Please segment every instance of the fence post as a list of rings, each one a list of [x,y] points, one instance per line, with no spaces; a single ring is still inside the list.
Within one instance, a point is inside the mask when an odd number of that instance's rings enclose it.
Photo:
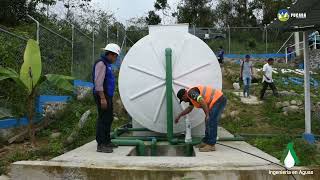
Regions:
[[[73,75],[73,70],[74,56],[74,26],[75,25],[71,24],[72,28],[72,48],[71,53],[72,51],[72,55],[71,58],[72,56],[71,61],[71,75]]]
[[[303,37],[304,57],[304,82],[305,102],[305,132],[303,135],[304,139],[308,142],[312,144],[315,141],[314,136],[311,131],[311,126],[312,128],[311,121],[311,108],[310,89],[310,66],[309,51],[308,36],[308,32],[304,31],[303,33]]]
[[[110,43],[109,42],[109,25],[107,25],[107,40],[106,44]]]
[[[116,33],[117,39],[117,44],[119,44],[119,29],[118,25],[116,25],[117,27],[117,35]]]
[[[36,20],[36,19],[29,15],[27,15],[29,18],[35,22],[37,27],[36,30],[36,40],[39,44],[40,43],[39,38],[40,37],[39,34],[40,29],[40,25],[39,21]]]
[[[92,66],[94,64],[95,58],[95,33],[94,35],[95,31],[93,27],[92,36]]]
[[[265,52],[267,55],[268,51],[268,34],[267,27],[265,24],[265,47],[266,45],[265,49],[266,48]]]
[[[230,27],[228,24],[228,49],[230,55],[231,53],[231,38]]]
[[[314,49],[317,49],[316,45],[317,45],[316,39],[317,41],[317,36],[315,32],[314,39],[315,39],[314,42]]]
[[[287,55],[288,57],[287,52],[287,47],[285,47],[285,60],[287,65],[288,61],[288,58]]]

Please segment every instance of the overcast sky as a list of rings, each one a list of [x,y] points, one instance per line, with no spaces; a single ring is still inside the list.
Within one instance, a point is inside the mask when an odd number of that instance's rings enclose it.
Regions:
[[[92,0],[93,7],[97,7],[107,11],[111,11],[115,13],[116,18],[123,23],[127,20],[131,18],[136,17],[146,16],[148,11],[153,10],[154,10],[154,4],[155,0]],[[176,9],[177,5],[180,0],[168,0],[168,3],[171,8]]]
[[[100,9],[109,12],[113,12],[118,21],[123,22],[121,23],[126,24],[126,20],[137,17],[146,16],[147,16],[149,10],[154,10],[154,4],[155,0],[93,0],[89,3],[96,9]],[[55,6],[51,8],[50,12],[52,12],[59,15],[65,14],[63,5],[64,4],[60,1],[59,0]],[[163,20],[162,23],[165,24],[170,24],[175,23],[175,19],[171,17],[170,18],[166,17],[163,17],[162,13],[158,11],[158,13]],[[182,0],[168,0],[168,3],[171,8],[171,12],[175,11],[177,6],[177,4]]]

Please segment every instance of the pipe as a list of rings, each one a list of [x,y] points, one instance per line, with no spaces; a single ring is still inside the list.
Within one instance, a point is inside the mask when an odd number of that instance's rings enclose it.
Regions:
[[[193,154],[193,144],[189,143],[186,143],[185,145],[186,155],[187,157],[191,157]]]
[[[134,139],[136,140],[122,139],[112,139],[111,142],[116,144],[120,146],[133,146],[133,145],[137,147],[137,150],[138,156],[144,156],[145,154],[145,145],[143,141],[142,140]]]
[[[122,134],[129,131],[150,131],[149,129],[145,128],[115,128],[115,129],[112,135],[113,138],[116,139]]]
[[[117,128],[119,132],[120,131],[152,131],[146,128]]]
[[[155,138],[159,141],[166,141],[168,140],[167,137],[163,137],[155,136],[151,137],[143,136],[122,136],[120,137],[115,138],[118,139],[122,139],[135,140],[150,141],[152,141],[153,138]]]
[[[172,50],[171,48],[167,48],[165,49],[166,65],[166,94],[167,112],[167,137],[170,144],[177,144],[177,140],[178,139],[174,138],[173,131],[173,109],[172,90]]]
[[[156,143],[157,145],[157,139],[154,137],[153,136],[151,143],[151,156],[156,156],[157,154],[157,148]]]
[[[236,134],[236,136],[245,137],[249,137],[250,139],[250,137],[254,138],[255,137],[268,138],[277,137],[282,135],[284,134],[279,135],[281,134],[253,134],[243,133],[239,133],[241,134]],[[287,135],[295,138],[300,138],[303,136],[299,135]],[[314,135],[315,138],[320,139],[320,135]]]

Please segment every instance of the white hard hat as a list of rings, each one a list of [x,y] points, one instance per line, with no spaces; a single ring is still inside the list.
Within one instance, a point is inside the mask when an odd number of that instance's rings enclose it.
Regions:
[[[103,48],[103,50],[108,51],[110,51],[116,53],[118,56],[120,53],[121,48],[116,44],[112,43],[108,44],[107,44],[105,48]]]

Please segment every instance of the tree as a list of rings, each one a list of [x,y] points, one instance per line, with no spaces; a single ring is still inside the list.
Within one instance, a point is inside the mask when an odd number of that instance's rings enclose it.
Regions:
[[[146,16],[146,21],[148,25],[156,25],[160,23],[161,23],[161,19],[159,15],[158,15],[153,11],[149,11],[148,14],[147,18]]]
[[[66,19],[72,22],[75,18],[74,16],[75,10],[80,9],[80,12],[85,11],[86,11],[89,6],[89,2],[90,4],[91,0],[60,0],[58,1],[62,1],[67,11],[66,14]]]
[[[226,25],[235,26],[243,26],[241,27],[248,26],[257,26],[257,19],[255,15],[253,14],[254,8],[250,7],[250,3],[248,3],[248,0],[241,0],[237,1],[233,0],[219,0],[215,10],[215,13],[217,17],[219,25],[222,26],[228,26]]]
[[[148,31],[146,19],[144,17],[141,17],[137,18],[133,18],[129,20],[129,22],[128,26],[126,30],[127,39],[129,40],[131,46],[135,44],[135,43],[149,33],[148,32]]]
[[[1,0],[0,3],[0,23],[3,24],[12,26],[26,20],[26,14],[34,15],[32,14],[36,13],[36,6],[40,3],[51,5],[55,4],[55,0],[34,0],[30,1],[26,0],[13,0],[15,1],[9,0]]]
[[[154,6],[156,10],[160,10],[164,9],[168,7],[167,0],[156,0],[155,4],[154,5]]]
[[[288,7],[292,4],[293,0],[283,0],[279,1],[269,0],[254,0],[254,1],[250,3],[251,8],[257,11],[258,12],[258,16],[262,16],[262,24],[267,24],[269,23],[276,17],[277,13],[280,9],[284,9]]]
[[[176,14],[178,18],[178,22],[181,23],[186,23],[193,24],[197,26],[201,26],[205,27],[214,26],[215,16],[211,7],[212,7],[211,0],[182,0],[181,4],[177,7],[178,10]]]
[[[24,61],[21,67],[20,74],[19,74],[14,70],[10,68],[5,68],[0,66],[0,80],[8,79],[12,79],[16,84],[18,88],[25,92],[25,94],[27,97],[27,115],[29,122],[28,130],[30,139],[33,146],[35,145],[35,130],[33,125],[34,111],[34,105],[37,92],[37,89],[46,81],[58,87],[69,91],[73,91],[73,87],[68,80],[72,80],[73,78],[69,76],[60,75],[54,74],[50,74],[42,75],[42,68],[40,51],[39,44],[34,40],[28,40],[24,55]]]

